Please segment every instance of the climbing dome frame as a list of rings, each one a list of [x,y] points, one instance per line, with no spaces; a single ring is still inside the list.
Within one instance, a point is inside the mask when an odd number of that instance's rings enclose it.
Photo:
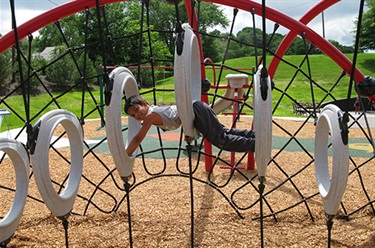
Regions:
[[[349,155],[348,185],[336,216],[340,221],[333,228],[333,241],[331,239],[332,218],[327,219],[315,178],[313,135],[320,110],[329,103],[339,102],[335,94],[338,85],[347,85],[349,99],[353,86],[366,78],[358,67],[335,47],[306,25],[313,19],[338,1],[320,1],[298,20],[256,2],[243,0],[233,1],[204,1],[234,8],[231,27],[227,37],[211,37],[227,41],[223,59],[215,63],[206,58],[203,49],[199,52],[201,80],[208,78],[212,83],[209,91],[201,96],[202,101],[213,103],[219,99],[234,101],[225,96],[219,86],[227,74],[243,74],[249,77],[249,87],[244,89],[247,96],[252,95],[254,79],[257,69],[262,63],[267,64],[268,74],[274,83],[272,113],[285,106],[285,102],[298,107],[305,115],[292,125],[287,120],[273,116],[272,125],[272,151],[265,182],[259,180],[255,161],[255,170],[247,170],[246,165],[254,165],[254,154],[237,153],[232,161],[230,153],[212,147],[200,137],[193,148],[185,143],[182,129],[170,136],[155,127],[141,145],[135,162],[132,178],[126,182],[119,176],[112,155],[108,150],[106,109],[111,101],[113,86],[109,74],[116,67],[108,62],[113,54],[112,48],[128,39],[139,40],[139,51],[145,47],[146,52],[139,52],[137,64],[123,64],[139,83],[144,67],[151,72],[152,86],[144,89],[140,83],[140,94],[151,103],[159,105],[161,95],[175,90],[159,87],[155,79],[156,68],[173,68],[173,60],[160,60],[154,55],[152,32],[165,32],[177,36],[178,30],[153,30],[149,17],[149,1],[141,1],[142,13],[139,33],[117,32],[115,37],[106,17],[106,7],[123,1],[90,1],[76,0],[57,7],[19,26],[9,33],[0,38],[0,54],[7,52],[14,46],[19,67],[17,76],[20,84],[0,99],[0,108],[9,110],[12,119],[24,124],[17,134],[1,141],[13,147],[12,141],[16,139],[20,155],[27,153],[30,158],[30,173],[24,171],[10,149],[3,148],[1,167],[0,195],[4,199],[0,214],[2,220],[9,219],[7,212],[12,206],[16,188],[28,186],[25,209],[17,209],[22,216],[17,231],[0,241],[4,245],[38,245],[43,246],[76,244],[86,246],[179,246],[183,245],[200,246],[260,246],[325,245],[332,242],[338,245],[351,242],[365,246],[375,242],[370,233],[374,228],[367,219],[362,226],[358,218],[372,218],[374,214],[374,189],[373,185],[374,145],[366,111],[354,116],[348,111],[349,100],[343,106],[342,110],[348,120],[349,142],[359,142],[370,148],[366,154],[351,148]],[[250,26],[255,28],[255,17],[267,12],[267,21],[275,23],[275,33],[280,25],[290,30],[275,51],[267,49],[267,40],[258,45],[251,36],[246,45],[254,48],[257,54],[240,68],[233,68],[227,61],[227,53],[231,43],[238,43],[232,37],[237,11],[248,12]],[[32,33],[49,25],[55,27],[64,42],[64,52],[55,60],[40,68],[32,68],[31,48],[33,44]],[[74,62],[82,80],[63,92],[53,92],[45,85],[44,72],[54,65],[63,65],[64,58]],[[86,20],[83,34],[87,34],[90,20],[97,20],[100,40],[88,41],[80,47],[71,46],[64,31],[64,19],[77,13],[84,13]],[[309,56],[310,49],[318,49],[339,66],[337,78],[332,78],[332,84],[320,84],[313,71],[319,69],[319,65],[310,64]],[[253,124],[252,116],[241,116],[241,112],[255,112],[254,99],[238,97],[234,102],[239,110],[234,122],[229,118],[220,119],[228,126],[251,129]],[[197,36],[200,49],[202,38],[209,35],[199,30],[201,0],[184,2],[188,19],[180,21],[176,7],[176,21],[188,22]],[[293,64],[282,58],[297,35],[304,40],[306,54],[299,64]],[[94,46],[100,47],[101,59],[99,73],[87,74],[86,63],[79,65],[78,58],[87,56],[87,50]],[[299,105],[298,96],[290,94],[289,87],[301,87],[295,79],[297,75],[307,81],[306,94],[311,95],[311,106]],[[277,73],[278,66],[289,66],[296,71],[287,84],[278,84]],[[72,114],[66,100],[72,92],[81,92],[81,112]],[[35,104],[30,89],[30,81],[36,82],[48,93]],[[93,79],[104,83],[99,96],[86,82]],[[121,128],[124,139],[130,135],[128,118],[123,115]],[[12,102],[12,98],[21,93],[24,102],[21,112]],[[29,180],[18,186],[20,173],[27,173]],[[332,162],[332,142],[328,139],[328,161]],[[307,228],[317,231],[311,236],[303,235]],[[346,235],[335,238],[335,227]],[[43,225],[59,230],[55,231],[41,230]],[[29,45],[25,49],[19,45],[25,39]],[[168,138],[178,140],[172,146]],[[58,145],[67,139],[70,145]],[[47,117],[57,119],[48,124]],[[61,226],[53,217],[63,220]],[[38,148],[49,141],[45,149]],[[79,150],[81,140],[84,150]],[[73,186],[78,183],[78,193]],[[89,229],[95,236],[86,233]],[[327,233],[324,229],[327,220]],[[37,208],[42,212],[35,214]]]

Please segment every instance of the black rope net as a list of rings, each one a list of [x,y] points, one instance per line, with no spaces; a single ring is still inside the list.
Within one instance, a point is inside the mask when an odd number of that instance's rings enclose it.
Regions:
[[[161,74],[172,76],[173,59],[159,59],[152,36],[156,34],[175,36],[175,29],[156,30],[150,20],[150,6],[148,0],[140,4],[141,14],[138,32],[115,27],[116,20],[108,19],[109,6],[100,6],[75,15],[84,22],[82,33],[85,37],[85,44],[73,47],[66,35],[69,16],[49,26],[63,43],[52,60],[40,67],[34,67],[35,58],[31,56],[34,40],[31,35],[24,40],[17,40],[15,49],[19,66],[16,74],[17,82],[0,100],[0,107],[11,112],[12,122],[25,123],[13,138],[20,140],[26,131],[28,151],[38,142],[32,136],[35,131],[35,123],[42,114],[53,109],[71,109],[71,104],[81,104],[80,113],[76,113],[84,129],[94,119],[101,119],[97,137],[84,138],[84,168],[79,192],[71,214],[86,215],[91,212],[111,213],[126,208],[126,196],[123,183],[117,174],[106,144],[104,108],[110,97],[111,83],[108,79],[108,73],[120,63],[131,70],[140,84],[141,94],[149,103],[161,104],[163,95],[173,92],[173,88],[160,87],[158,83]],[[272,159],[268,167],[266,186],[264,194],[264,215],[277,221],[283,213],[295,211],[313,221],[317,214],[313,208],[323,209],[315,180],[313,142],[303,137],[306,132],[312,132],[315,120],[321,108],[328,102],[341,103],[335,94],[339,85],[348,85],[348,76],[339,71],[336,78],[328,83],[320,84],[314,73],[322,69],[317,65],[309,63],[309,55],[316,47],[303,38],[306,52],[299,62],[290,62],[281,57],[281,66],[291,67],[295,72],[286,84],[278,84],[277,73],[274,78],[273,111],[275,116],[280,109],[288,109],[301,116],[298,128],[294,130],[285,125],[285,119],[274,117],[273,122],[274,137]],[[214,149],[212,154],[205,153],[201,137],[198,141],[192,158],[193,166],[192,175],[194,180],[218,192],[240,217],[249,210],[259,211],[258,181],[256,171],[242,170],[247,159],[247,154],[236,154],[235,163],[231,164],[230,153]],[[235,101],[239,106],[235,124],[251,128],[251,118],[240,113],[246,112],[251,113],[254,107],[251,96],[252,79],[263,52],[262,45],[255,33],[245,42],[232,38],[237,9],[235,9],[229,33],[225,36],[216,36],[200,30],[196,30],[206,42],[218,39],[226,41],[221,61],[214,63],[208,58],[203,63],[207,71],[214,71],[217,78],[208,78],[213,84],[206,94],[211,103],[218,99],[234,100],[225,96],[218,86],[228,73],[242,73],[249,76],[250,86],[245,89],[245,94]],[[362,144],[372,148],[364,155],[356,150],[351,150],[348,192],[355,192],[357,204],[345,204],[349,199],[343,198],[339,215],[348,218],[363,210],[374,214],[374,194],[373,180],[368,173],[374,164],[373,144],[371,130],[363,122],[368,114],[364,111],[357,115],[349,114],[349,142],[361,140]],[[130,193],[143,186],[151,180],[164,180],[167,184],[169,177],[189,178],[189,171],[185,144],[181,131],[177,147],[164,140],[163,131],[155,128],[155,139],[151,145],[144,145],[151,140],[146,139],[137,158]],[[58,141],[67,137],[64,130],[58,128],[54,135],[59,138],[51,143],[50,156],[51,180],[57,192],[62,192],[66,186],[70,162],[69,149],[57,147]],[[63,87],[58,84],[51,88],[45,74],[50,70],[63,69],[68,63],[73,65],[74,70],[65,73],[80,75],[81,80]],[[255,50],[255,58],[246,60],[241,68],[234,68],[228,59],[231,49],[240,46],[246,46]],[[310,105],[298,101],[300,96],[293,94],[292,87],[302,87],[311,97]],[[95,60],[98,70],[93,71],[87,62],[89,49],[98,51],[99,57]],[[15,190],[15,184],[0,181],[0,195],[7,195]],[[213,167],[208,173],[199,173],[203,168],[205,155],[213,158]],[[44,204],[36,190],[29,190],[28,200]],[[12,171],[4,153],[1,159],[1,171]],[[23,97],[24,105],[22,111],[11,101],[15,97]],[[266,47],[268,60],[275,55],[275,48]],[[137,44],[138,51],[126,51],[126,44]],[[44,91],[43,97],[33,98],[35,88]],[[201,1],[194,8],[198,17],[195,21],[199,24]],[[99,40],[88,40],[88,32],[96,32]],[[113,47],[124,46],[124,55],[116,53]],[[99,93],[92,85],[96,80],[103,90]],[[278,28],[276,23],[275,28],[267,43],[271,42]],[[126,65],[124,57],[133,57],[132,63]],[[126,120],[123,127],[123,135],[127,136]],[[31,173],[30,185],[36,184]],[[151,85],[144,87],[146,79]],[[254,18],[251,26],[255,29]],[[283,201],[274,201],[282,197]],[[250,12],[249,18],[255,15]],[[309,181],[301,180],[309,177]],[[253,218],[258,219],[257,213]]]

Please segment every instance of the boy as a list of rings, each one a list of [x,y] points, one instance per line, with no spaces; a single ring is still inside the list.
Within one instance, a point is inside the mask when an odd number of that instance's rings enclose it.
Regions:
[[[229,129],[220,123],[215,113],[206,103],[199,101],[194,101],[193,106],[195,116],[194,121],[194,127],[199,132],[212,144],[224,150],[238,152],[254,152],[255,146],[255,135],[254,131],[250,130]],[[130,142],[127,148],[127,153],[130,157],[141,143],[151,126],[152,125],[158,126],[165,131],[177,129],[181,126],[181,121],[179,117],[176,105],[168,106],[158,106],[150,105],[140,96],[131,96],[126,101],[124,108],[126,114],[139,121],[143,121],[143,124],[139,131]]]

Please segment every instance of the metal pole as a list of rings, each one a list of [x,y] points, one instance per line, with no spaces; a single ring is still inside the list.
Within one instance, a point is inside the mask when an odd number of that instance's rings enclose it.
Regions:
[[[103,118],[101,118],[101,127],[104,127],[104,110],[103,103],[104,103],[103,98],[103,67],[100,63],[98,71],[99,77],[98,77],[100,88],[100,109],[101,115]]]
[[[324,11],[321,12],[322,16],[322,32],[323,34],[322,35],[324,39],[325,37],[325,24],[324,15]]]

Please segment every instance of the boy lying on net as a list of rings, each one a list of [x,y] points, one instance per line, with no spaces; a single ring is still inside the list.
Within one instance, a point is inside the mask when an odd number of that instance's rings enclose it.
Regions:
[[[254,152],[255,146],[255,132],[251,130],[229,129],[220,123],[212,108],[202,101],[196,101],[193,103],[194,115],[194,127],[199,132],[213,145],[224,150],[238,152]],[[124,110],[126,114],[139,121],[144,121],[139,131],[130,142],[127,148],[127,153],[130,157],[143,140],[151,126],[152,125],[158,126],[165,131],[178,129],[181,125],[181,120],[180,120],[176,105],[166,106],[158,106],[150,105],[140,96],[136,95],[128,98],[124,106]]]

